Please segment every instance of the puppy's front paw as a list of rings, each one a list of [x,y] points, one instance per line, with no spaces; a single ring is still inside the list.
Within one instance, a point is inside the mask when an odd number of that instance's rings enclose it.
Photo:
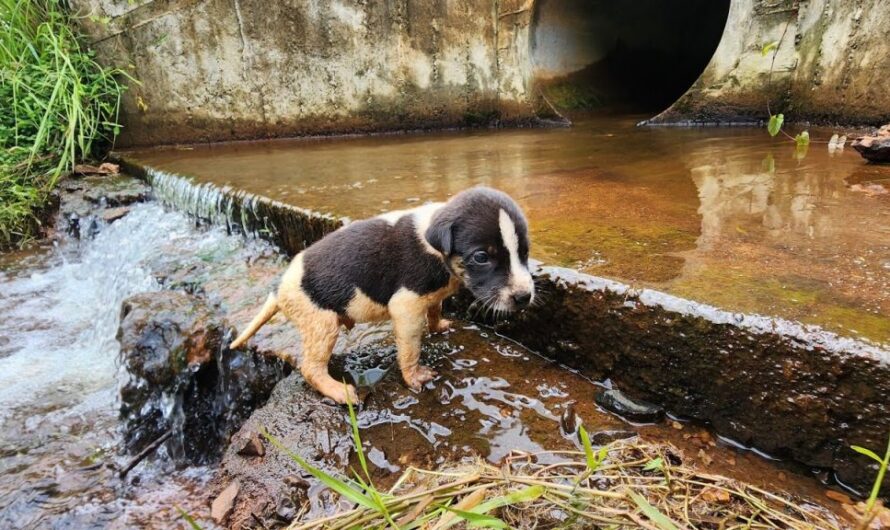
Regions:
[[[451,320],[443,319],[440,318],[436,321],[431,321],[429,324],[429,329],[431,333],[443,333],[449,331],[453,329]]]
[[[339,404],[344,405],[347,403],[347,398],[352,405],[356,405],[358,402],[358,398],[356,390],[353,385],[344,385],[340,382],[335,384],[327,385],[318,389],[322,394],[330,398]]]
[[[436,377],[437,373],[430,368],[419,364],[418,366],[408,371],[403,371],[403,377],[407,385],[413,390],[420,391],[425,383]]]

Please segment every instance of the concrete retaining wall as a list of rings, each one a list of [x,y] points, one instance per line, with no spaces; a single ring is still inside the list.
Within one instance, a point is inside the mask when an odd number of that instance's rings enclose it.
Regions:
[[[733,0],[723,37],[709,65],[691,89],[668,109],[653,119],[651,123],[704,122],[749,122],[767,118],[767,100],[773,113],[784,112],[787,121],[809,121],[821,123],[880,124],[890,121],[890,91],[886,82],[890,73],[890,4],[881,0]],[[762,54],[762,46],[772,42],[780,43],[776,53]]]
[[[80,21],[103,61],[129,68],[142,85],[133,85],[123,101],[121,146],[161,144],[466,125],[517,124],[553,114],[536,89],[530,45],[536,10],[545,3],[528,0],[451,0],[395,0],[376,2],[288,0],[279,2],[236,0],[156,0],[129,2],[106,0],[72,0],[73,8],[84,16]],[[874,123],[890,120],[890,95],[885,82],[890,72],[890,4],[877,0],[732,0],[728,23],[715,55],[695,86],[653,122],[714,121],[749,121],[765,117],[767,96],[790,119]],[[768,73],[772,57],[761,57],[762,44],[781,40],[770,83]]]

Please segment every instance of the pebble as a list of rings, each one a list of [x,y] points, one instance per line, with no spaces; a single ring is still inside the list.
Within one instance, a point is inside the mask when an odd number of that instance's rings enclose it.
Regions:
[[[660,406],[643,401],[633,400],[620,391],[613,389],[598,393],[595,398],[597,404],[605,409],[618,415],[632,422],[639,423],[655,423],[661,420],[664,415],[664,409]]]

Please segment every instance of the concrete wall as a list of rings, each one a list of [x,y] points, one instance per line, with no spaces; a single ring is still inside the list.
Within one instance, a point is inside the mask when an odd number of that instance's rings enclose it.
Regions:
[[[499,123],[516,123],[551,114],[537,87],[530,47],[537,0],[392,0],[365,2],[354,0],[289,0],[270,2],[255,0],[72,0],[73,8],[85,16],[81,23],[104,62],[129,67],[142,84],[131,87],[123,103],[121,146]],[[767,96],[788,118],[872,124],[890,120],[890,94],[885,81],[890,75],[890,3],[879,0],[732,0],[728,23],[715,55],[696,84],[654,122],[701,121],[748,121],[765,117]],[[770,83],[767,76],[772,58],[760,56],[762,43],[781,40]]]
[[[81,21],[105,62],[130,66],[142,85],[133,87],[124,100],[122,145],[152,144],[459,125],[496,120],[520,121],[534,116],[525,93],[527,40],[522,33],[524,8],[520,3],[479,0],[419,1],[397,0],[374,2],[295,0],[276,1],[222,0],[172,0],[129,3],[121,0],[74,0],[74,9],[95,16]],[[110,23],[96,21],[109,16]]]
[[[652,121],[658,123],[692,121],[715,122],[746,122],[767,117],[766,106],[769,99],[773,113],[784,112],[787,121],[810,121],[822,123],[878,124],[890,121],[890,8],[890,2],[876,0],[733,0],[723,37],[713,58],[699,80],[672,106]],[[762,45],[780,41],[770,77],[773,54],[761,55]]]

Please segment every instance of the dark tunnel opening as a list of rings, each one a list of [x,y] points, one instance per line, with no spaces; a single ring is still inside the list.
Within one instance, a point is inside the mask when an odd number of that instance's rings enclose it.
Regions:
[[[530,46],[536,84],[549,103],[561,110],[605,109],[634,112],[658,112],[668,107],[690,87],[706,67],[718,45],[727,19],[730,0],[539,0],[535,6]]]

